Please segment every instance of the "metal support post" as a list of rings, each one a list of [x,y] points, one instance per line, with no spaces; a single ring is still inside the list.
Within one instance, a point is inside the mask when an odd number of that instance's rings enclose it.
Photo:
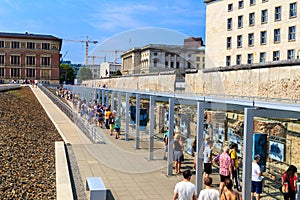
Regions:
[[[140,137],[140,95],[138,94],[136,94],[136,142],[135,149],[139,149]]]
[[[111,111],[114,111],[115,109],[115,100],[114,102],[115,91],[112,91],[111,94]]]
[[[105,103],[104,98],[105,96],[104,91],[105,93],[104,89],[101,89],[102,94],[101,101],[103,105]]]
[[[245,108],[244,111],[244,139],[243,160],[243,170],[242,181],[243,179],[242,186],[243,190],[242,194],[243,199],[250,199],[251,193],[251,186],[252,166],[252,148],[253,142],[254,122],[254,114],[256,110],[255,108]]]
[[[197,146],[196,152],[197,150],[196,167],[196,182],[197,194],[199,195],[201,190],[202,190],[203,185],[202,187],[203,180],[202,182],[203,175],[202,177],[203,169],[203,156],[204,138],[204,133],[203,135],[204,127],[204,103],[200,102],[197,102],[197,110],[198,114],[197,123],[197,143],[196,148]]]
[[[169,98],[169,111],[168,115],[169,120],[169,124],[168,131],[169,129],[168,146],[168,160],[167,165],[168,163],[167,170],[167,175],[170,176],[173,174],[173,146],[174,138],[173,140],[174,128],[174,97],[170,97],[172,98]]]
[[[120,116],[121,112],[121,104],[122,106],[121,97],[121,92],[118,92],[118,103],[117,112]]]
[[[129,105],[130,107],[129,102],[129,93],[126,93],[126,101],[125,105],[126,103],[125,114],[125,140],[128,141],[129,139],[129,117],[130,119],[129,112]]]
[[[107,89],[105,93],[106,93],[106,107],[108,108],[110,104],[109,103],[109,91]]]
[[[154,96],[150,96],[150,100],[149,121],[150,125],[149,136],[149,154],[148,158],[149,160],[153,160],[154,143],[154,116],[155,102],[155,98]]]

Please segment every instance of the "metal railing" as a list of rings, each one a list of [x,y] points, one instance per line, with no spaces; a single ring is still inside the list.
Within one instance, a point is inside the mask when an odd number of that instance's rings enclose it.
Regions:
[[[48,89],[41,85],[39,85],[39,87],[47,96],[61,111],[65,113],[68,118],[88,137],[93,143],[104,144],[106,143],[101,131],[91,124],[90,124],[81,117],[75,112],[73,110],[70,106],[64,103],[59,97],[55,95],[50,91]]]

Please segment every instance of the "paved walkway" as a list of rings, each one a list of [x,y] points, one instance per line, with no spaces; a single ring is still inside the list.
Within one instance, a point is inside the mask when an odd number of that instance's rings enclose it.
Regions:
[[[93,144],[59,108],[38,88],[32,88],[33,91],[62,136],[62,137],[72,145],[79,169],[82,183],[85,187],[85,181],[86,177],[101,177],[106,187],[111,193],[114,199],[126,200],[145,199],[157,200],[172,199],[174,187],[176,183],[182,180],[182,175],[166,176],[167,172],[167,162],[162,160],[163,154],[162,142],[155,142],[154,160],[148,161],[148,143],[146,139],[141,138],[140,149],[136,150],[135,147],[134,135],[130,136],[131,140],[127,141],[124,140],[124,133],[119,140],[113,138],[115,137],[109,135],[108,129],[101,129],[106,142],[106,144]],[[191,168],[193,162],[192,158],[187,157],[186,161],[181,168]],[[213,177],[216,190],[219,182],[218,175],[214,172]],[[195,183],[195,176],[192,176],[192,182]],[[89,198],[89,192],[86,192],[87,197]]]

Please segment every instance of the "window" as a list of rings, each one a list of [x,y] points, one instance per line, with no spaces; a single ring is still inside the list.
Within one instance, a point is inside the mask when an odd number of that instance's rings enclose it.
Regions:
[[[262,63],[266,61],[266,52],[261,52],[260,55],[260,62]]]
[[[231,37],[227,37],[227,46],[226,44],[227,49],[230,49],[231,47],[231,42],[232,44],[231,40],[232,41]]]
[[[280,29],[275,29],[274,32],[274,43],[279,43],[280,41]]]
[[[0,41],[0,48],[4,48],[5,46],[4,45],[4,41]]]
[[[297,10],[296,3],[291,3],[290,6],[290,10],[289,14],[290,18],[296,17],[297,15]]]
[[[236,65],[240,65],[241,63],[242,56],[240,54],[236,56]]]
[[[260,44],[263,45],[261,44],[266,44],[267,36],[267,32],[265,31],[261,31],[260,37],[261,35],[260,40]]]
[[[231,62],[231,56],[226,56],[226,66],[230,66]]]
[[[50,43],[42,43],[42,49],[45,50],[50,50]]]
[[[44,66],[49,66],[50,64],[50,57],[41,57],[41,65]]]
[[[244,7],[244,2],[245,1],[241,0],[238,2],[238,8],[241,9]]]
[[[154,56],[157,56],[159,54],[156,52],[154,52]]]
[[[255,13],[250,13],[249,16],[249,26],[251,26],[255,25]]]
[[[233,4],[231,3],[232,4],[228,4],[228,12],[229,12],[233,10]]]
[[[27,49],[35,49],[35,43],[33,42],[27,42]]]
[[[29,65],[35,65],[36,61],[35,63],[35,56],[26,56],[26,64]]]
[[[198,62],[200,62],[200,57],[198,55],[196,58],[197,63]]]
[[[237,47],[242,47],[242,35],[238,35],[237,38]]]
[[[11,63],[10,61],[11,65],[20,65],[20,56],[12,55],[10,57]]]
[[[20,68],[12,68],[11,67],[10,72],[11,77],[20,77]]]
[[[248,46],[253,46],[254,44],[254,33],[250,33],[249,35],[248,33]]]
[[[262,3],[268,2],[268,0],[262,0]]]
[[[5,55],[0,55],[0,64],[5,64]]]
[[[281,19],[281,6],[277,6],[279,7],[275,7],[275,21],[280,21]]]
[[[11,44],[11,48],[20,48],[20,42],[12,41]]]
[[[247,64],[252,64],[253,62],[253,54],[251,53],[252,54],[248,54]]]
[[[228,18],[227,21],[227,30],[232,30],[232,18]]]
[[[289,29],[288,34],[288,40],[290,41],[294,41],[296,38],[295,39],[296,35],[296,27],[294,26],[293,26],[289,27],[288,31]]]
[[[35,77],[35,69],[31,69],[29,68],[27,69],[26,70],[26,77],[28,78],[32,77],[31,78]]]
[[[268,18],[268,14],[267,10],[262,10],[261,15],[261,23],[267,23]]]
[[[243,16],[238,16],[238,28],[242,28],[243,26]]]
[[[0,68],[0,75],[1,77],[5,77],[5,68]]]
[[[250,5],[252,5],[250,6],[255,5],[256,1],[255,3],[255,0],[250,0]]]
[[[288,50],[287,53],[287,58],[288,60],[295,59],[294,53],[294,49],[290,49],[292,50]]]
[[[280,57],[280,52],[278,51],[273,51],[273,61],[279,61]]]

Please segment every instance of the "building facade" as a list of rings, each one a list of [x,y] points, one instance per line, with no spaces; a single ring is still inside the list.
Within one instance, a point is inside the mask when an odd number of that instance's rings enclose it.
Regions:
[[[197,66],[201,67],[200,64],[204,59],[199,57],[204,57],[204,49],[200,49],[193,47],[178,45],[150,44],[140,48],[134,48],[130,50],[125,52],[121,55],[122,63],[122,73],[127,74],[142,74],[155,72],[172,71],[176,70],[195,69],[197,68]],[[199,65],[194,64],[196,60]]]
[[[118,70],[119,71],[121,72],[121,64],[117,63],[109,62],[103,62],[102,64],[101,62],[100,69],[100,78],[111,77],[111,76],[116,74]]]
[[[275,62],[287,60],[291,60],[299,58],[300,47],[300,39],[299,0],[221,0],[203,0],[207,3],[206,18],[206,68],[233,66],[236,65],[247,65],[257,63],[262,63]]]
[[[62,44],[62,39],[60,39],[51,35],[45,35],[25,33],[26,34],[16,33],[8,33],[0,32],[0,79],[4,82],[9,82],[12,80],[19,81],[21,82],[25,80],[37,80],[40,82],[44,82],[52,84],[59,84],[59,78],[60,52]]]

